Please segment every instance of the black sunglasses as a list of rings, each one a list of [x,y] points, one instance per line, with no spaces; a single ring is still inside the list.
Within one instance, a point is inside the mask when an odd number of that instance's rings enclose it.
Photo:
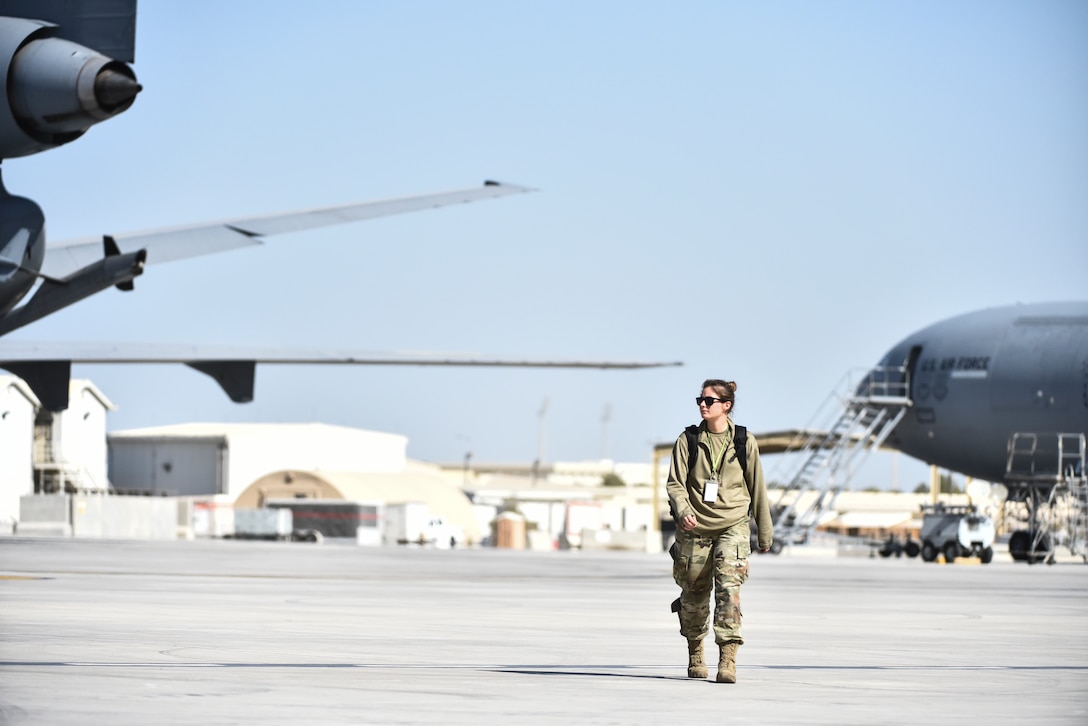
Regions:
[[[706,403],[705,404],[708,408],[712,406],[715,402],[720,402],[724,403],[725,399],[707,396],[703,397],[696,397],[695,401],[697,405]]]

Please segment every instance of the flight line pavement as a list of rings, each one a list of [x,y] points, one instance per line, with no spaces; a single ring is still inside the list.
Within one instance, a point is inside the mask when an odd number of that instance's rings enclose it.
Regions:
[[[1088,724],[1088,565],[1027,565],[999,557],[987,565],[941,565],[911,560],[755,555],[743,594],[745,645],[739,649],[736,685],[685,678],[686,648],[668,604],[677,595],[667,555],[624,552],[552,552],[358,547],[350,545],[227,541],[154,542],[0,538],[0,723],[9,724],[589,724],[711,723],[761,724]],[[716,648],[708,637],[711,680],[715,672]]]

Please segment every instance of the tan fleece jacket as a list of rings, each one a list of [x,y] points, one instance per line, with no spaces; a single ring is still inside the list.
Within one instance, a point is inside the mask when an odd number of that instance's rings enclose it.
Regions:
[[[712,473],[710,438],[705,422],[700,422],[697,457],[688,476],[689,464],[688,438],[682,433],[673,446],[667,490],[674,511],[680,519],[690,514],[695,516],[698,524],[692,532],[701,536],[712,536],[752,516],[758,527],[758,548],[769,549],[773,539],[771,514],[756,438],[749,432],[747,436],[746,455],[748,472],[746,478],[742,471],[733,444],[734,424],[730,419],[725,439],[724,463],[720,466],[719,488],[715,502],[703,502],[704,488]]]

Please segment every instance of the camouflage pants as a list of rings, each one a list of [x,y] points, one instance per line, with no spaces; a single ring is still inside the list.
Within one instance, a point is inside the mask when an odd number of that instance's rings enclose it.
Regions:
[[[749,523],[745,520],[714,536],[698,536],[678,530],[676,536],[678,551],[673,567],[674,579],[681,589],[679,617],[681,633],[689,640],[702,639],[707,635],[711,591],[715,593],[715,602],[713,626],[716,643],[743,642],[741,635],[740,587],[748,579],[748,559],[751,551]]]

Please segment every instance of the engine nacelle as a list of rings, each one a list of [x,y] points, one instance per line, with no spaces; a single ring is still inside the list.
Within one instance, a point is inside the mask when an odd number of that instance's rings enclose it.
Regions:
[[[62,145],[78,138],[93,125],[117,115],[131,106],[141,88],[129,66],[76,43],[56,36],[56,26],[44,21],[4,17],[0,21],[0,79],[0,159],[30,155]]]

